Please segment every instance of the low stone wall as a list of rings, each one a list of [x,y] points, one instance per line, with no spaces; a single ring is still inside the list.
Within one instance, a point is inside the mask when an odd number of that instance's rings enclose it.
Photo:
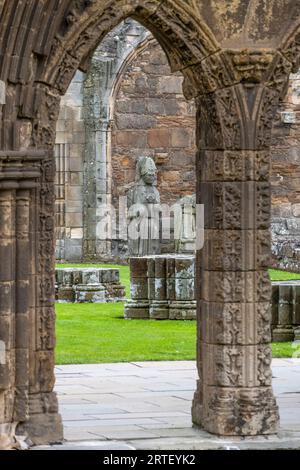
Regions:
[[[135,257],[130,259],[131,289],[131,300],[126,301],[124,313],[125,318],[158,319],[183,319],[190,320],[196,318],[195,279],[195,260],[194,256],[177,255],[155,255],[157,256]]]
[[[166,319],[189,320],[196,318],[195,273],[195,256],[177,255],[157,255],[130,259],[131,291],[131,300],[126,301],[124,312],[125,319]],[[272,281],[272,334],[273,340],[278,342],[300,340],[300,281]]]
[[[273,341],[277,342],[300,340],[300,281],[272,281],[272,333]]]
[[[98,303],[115,302],[124,300],[125,294],[125,287],[120,284],[119,269],[101,268],[58,268],[56,271],[56,301],[62,303],[87,303],[85,302]]]

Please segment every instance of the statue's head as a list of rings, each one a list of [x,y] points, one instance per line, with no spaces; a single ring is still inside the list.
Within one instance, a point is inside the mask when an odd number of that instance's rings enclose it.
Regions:
[[[150,157],[143,156],[138,158],[136,169],[136,180],[137,182],[142,180],[145,184],[150,185],[156,185],[157,183],[157,169],[155,163],[151,157]]]

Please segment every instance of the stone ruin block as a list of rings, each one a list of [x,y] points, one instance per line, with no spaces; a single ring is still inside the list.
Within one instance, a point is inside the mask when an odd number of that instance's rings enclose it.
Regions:
[[[135,318],[163,320],[164,319],[175,319],[190,320],[196,318],[195,277],[195,257],[185,255],[175,254],[173,255],[160,255],[140,257],[140,258],[135,257],[130,259],[130,267],[131,289],[132,299],[126,302],[124,313],[125,318]]]
[[[146,257],[140,258],[136,257],[130,259],[130,281],[131,299],[126,301],[124,311],[124,317],[127,319],[149,319],[149,300],[148,289],[149,291],[148,282],[148,260]]]
[[[99,270],[95,269],[88,269],[82,271],[82,285],[95,285],[99,284]]]
[[[273,341],[277,342],[292,341],[298,338],[299,334],[300,320],[300,281],[274,281],[272,284],[272,333]]]
[[[75,292],[73,287],[71,286],[62,286],[57,288],[57,299],[59,303],[73,303],[75,300]]]
[[[95,284],[79,284],[75,286],[75,303],[106,303],[106,290],[104,286],[105,285],[93,283]]]
[[[120,281],[119,270],[107,268],[58,268],[56,271],[56,301],[63,303],[95,303],[116,302],[124,300],[125,294],[125,287],[121,285]]]
[[[124,315],[126,319],[134,318],[149,319],[192,320],[196,319],[195,267],[195,257],[191,255],[173,254],[175,255],[157,255],[130,259],[131,291],[132,299],[127,301],[125,305]],[[281,281],[272,283],[272,297],[271,312],[269,308],[268,294],[256,295],[262,308],[267,308],[271,319],[272,341],[292,341],[300,337],[300,281]],[[246,302],[242,304],[238,310],[240,314],[244,315],[242,305],[251,305]],[[214,303],[214,308],[216,311],[218,303]],[[265,335],[269,337],[270,333],[264,331]],[[266,318],[267,312],[261,317]],[[245,309],[245,316],[249,314]]]
[[[192,301],[190,300],[186,302],[180,301],[181,302],[175,301],[170,301],[169,306],[169,319],[172,320],[195,320],[196,318],[196,300]]]

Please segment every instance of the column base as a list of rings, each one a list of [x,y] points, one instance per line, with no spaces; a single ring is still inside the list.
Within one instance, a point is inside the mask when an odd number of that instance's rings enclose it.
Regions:
[[[0,425],[0,451],[3,450],[19,449],[18,442],[16,436],[16,429],[17,423],[3,423],[1,424]]]
[[[294,327],[294,340],[296,341],[300,341],[300,327],[296,327],[295,329]]]
[[[272,335],[272,341],[275,342],[287,342],[294,341],[295,333],[294,335],[294,330],[292,326],[286,326],[288,327],[282,326],[278,326],[273,330]]]
[[[29,417],[28,421],[21,423],[17,426],[17,435],[26,435],[33,445],[38,445],[58,443],[63,442],[63,429],[62,420],[58,410],[57,396],[54,392],[40,393],[29,396]]]
[[[149,319],[149,303],[150,302],[141,300],[142,301],[136,300],[127,300],[124,307],[124,315],[125,319]]]
[[[60,414],[54,414],[46,414],[34,415],[30,418],[28,422],[20,424],[17,429],[17,434],[26,434],[31,442],[35,445],[39,445],[59,443],[63,442],[63,429],[62,420]]]
[[[278,430],[279,420],[278,408],[271,387],[249,388],[239,388],[213,387],[207,387],[203,396],[207,397],[205,403],[202,399],[202,391],[198,389],[195,393],[192,409],[192,419],[194,424],[213,434],[224,436],[252,436],[276,434]]]
[[[154,319],[159,320],[169,319],[169,305],[168,301],[162,300],[164,301],[159,301],[155,300],[150,303],[150,319]]]
[[[66,287],[59,287],[57,290],[56,296],[56,300],[60,303],[74,303],[75,297],[74,291],[73,287],[68,287],[70,286]]]
[[[80,284],[76,285],[75,289],[75,303],[107,303],[105,288],[102,284],[98,284]]]
[[[169,305],[169,319],[180,320],[196,320],[197,313],[196,310],[196,301],[190,300],[192,301],[171,301]]]

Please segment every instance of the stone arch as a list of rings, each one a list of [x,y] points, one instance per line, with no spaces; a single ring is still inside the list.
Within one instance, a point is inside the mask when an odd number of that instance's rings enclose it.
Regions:
[[[78,67],[86,68],[90,54],[106,33],[127,16],[135,18],[156,34],[164,49],[168,43],[172,57],[168,57],[174,70],[197,63],[204,51],[202,43],[198,43],[198,24],[193,15],[187,13],[183,2],[171,2],[167,7],[159,1],[108,1],[104,3],[98,1],[74,1],[71,11],[66,1],[61,3],[53,15],[52,2],[47,8],[40,1],[38,9],[33,2],[20,2],[13,13],[7,1],[2,7],[2,20],[16,27],[9,29],[10,34],[2,36],[2,46],[7,48],[7,56],[1,67],[1,79],[7,83],[5,108],[2,117],[3,128],[1,145],[5,148],[2,157],[9,160],[4,170],[9,178],[11,158],[13,169],[24,162],[24,172],[13,174],[22,181],[18,190],[13,182],[2,196],[3,203],[1,217],[12,220],[16,217],[20,231],[15,232],[15,225],[7,228],[12,243],[11,260],[12,265],[18,258],[17,272],[12,272],[8,284],[2,285],[2,289],[9,289],[10,308],[16,307],[12,315],[17,315],[19,307],[22,314],[18,317],[23,324],[27,336],[20,342],[16,354],[13,347],[5,351],[7,360],[0,385],[4,402],[5,415],[1,417],[2,447],[13,446],[18,434],[27,433],[34,443],[57,441],[62,437],[61,419],[58,413],[57,399],[53,391],[54,381],[54,258],[54,180],[55,170],[53,156],[55,125],[58,115],[60,98]],[[28,27],[24,38],[21,24],[22,18],[26,18]],[[25,293],[27,302],[22,294],[22,286],[27,286]],[[16,49],[24,39],[22,51]],[[15,243],[18,247],[17,253],[12,249]],[[13,28],[18,39],[11,35]],[[16,360],[16,373],[12,368]],[[15,293],[15,284],[20,285]],[[27,260],[24,254],[32,256]],[[19,236],[23,242],[16,241]],[[26,212],[21,213],[24,205]],[[41,22],[45,28],[39,28]],[[194,54],[199,51],[199,58]]]
[[[97,0],[89,3],[87,8],[82,7],[85,2],[77,1],[77,8],[71,8],[65,15],[58,28],[58,37],[54,39],[54,43],[40,76],[40,80],[53,86],[64,94],[72,75],[72,70],[85,66],[95,48],[109,31],[113,30],[125,17],[130,17],[138,21],[153,34],[164,49],[173,71],[182,70],[189,66],[197,63],[217,51],[219,47],[212,34],[202,21],[199,13],[197,17],[191,15],[191,4],[180,0],[164,2],[156,0],[138,0],[124,1],[108,0],[104,2]],[[60,47],[63,42],[65,47]]]
[[[110,147],[111,131],[111,122],[113,114],[114,100],[113,96],[115,84],[125,65],[148,40],[147,37],[150,33],[135,21],[123,22],[106,36],[90,61],[90,67],[82,81],[82,93],[83,117],[85,140],[85,148],[83,162],[83,237],[80,258],[93,259],[99,257],[110,260],[111,256],[111,240],[97,240],[96,226],[97,210],[98,204],[111,204],[111,151]]]
[[[97,217],[97,207],[99,203],[104,204],[111,204],[112,190],[112,170],[111,139],[112,125],[115,103],[115,93],[116,87],[124,70],[128,64],[142,49],[146,47],[150,39],[147,35],[147,29],[144,34],[128,47],[127,41],[123,39],[126,47],[119,54],[118,59],[114,61],[114,65],[108,67],[108,78],[105,82],[105,85],[97,92],[99,101],[101,104],[100,110],[101,116],[99,116],[97,111],[87,109],[87,115],[89,115],[85,121],[85,130],[87,143],[95,152],[85,154],[85,161],[84,172],[87,176],[85,177],[86,197],[84,197],[83,204],[86,209],[84,212],[83,227],[83,255],[85,259],[93,259],[101,255],[101,258],[110,260],[112,256],[112,240],[98,240],[96,231]],[[88,107],[88,84],[93,74],[93,65],[86,77],[84,84],[84,100],[87,98]],[[96,187],[92,203],[90,196],[88,201],[89,189],[93,190],[91,186],[96,177]],[[95,175],[93,168],[97,167],[98,164],[100,174]],[[95,209],[91,215],[91,205]],[[92,120],[91,126],[88,122]],[[96,65],[93,59],[92,64]]]
[[[130,63],[141,53],[146,49],[149,44],[154,42],[154,38],[150,37],[146,37],[135,49],[131,51],[123,62],[119,70],[113,85],[111,95],[110,118],[113,119],[114,112],[115,108],[115,101],[122,79],[123,74]]]
[[[292,72],[297,73],[300,66],[300,22],[296,21],[291,28],[290,27],[282,42],[282,45],[280,49],[282,54],[292,65]]]
[[[107,90],[103,89],[103,102],[105,102],[106,111],[104,112],[105,116],[100,116],[98,112],[94,116],[93,106],[89,106],[88,117],[85,121],[87,137],[89,144],[95,147],[95,152],[102,158],[107,152],[109,148],[110,130],[110,118],[112,114],[112,108],[114,104],[114,96],[115,90],[109,91],[110,88],[117,87],[118,77],[122,76],[122,69],[116,70],[112,73],[118,75],[112,79],[116,82],[111,84],[111,79],[105,84]],[[102,253],[105,257],[104,250],[109,257],[110,248],[109,243],[104,242],[97,245],[95,236],[88,237],[88,230],[84,229],[86,242],[84,242],[83,251],[85,258],[89,257],[93,249],[95,253]],[[147,43],[147,38],[143,43],[135,45],[130,53],[130,49],[124,50],[124,54],[123,70],[127,65],[132,60],[134,55],[140,52]],[[92,67],[88,72],[85,81],[87,85],[84,89],[88,87],[88,83],[93,75],[93,66],[96,65],[96,62],[90,58],[89,63]],[[89,211],[85,210],[84,213],[85,226],[89,225],[89,219],[94,220],[95,214],[90,217],[88,215]],[[108,193],[101,190],[101,194],[96,194],[102,202],[106,202]],[[108,166],[105,173],[108,177],[106,185],[110,185],[111,172]],[[108,92],[112,94],[110,100],[106,104],[107,98],[105,96]],[[87,178],[93,186],[94,176],[91,174],[91,178]],[[88,173],[90,165],[86,162],[85,167]],[[104,111],[103,103],[100,109]],[[102,40],[105,43],[107,36]],[[115,27],[112,31],[118,31]],[[91,141],[88,134],[91,134]],[[97,142],[97,153],[96,150],[96,140]],[[110,163],[108,158],[107,163]],[[89,204],[91,202],[89,197]]]

